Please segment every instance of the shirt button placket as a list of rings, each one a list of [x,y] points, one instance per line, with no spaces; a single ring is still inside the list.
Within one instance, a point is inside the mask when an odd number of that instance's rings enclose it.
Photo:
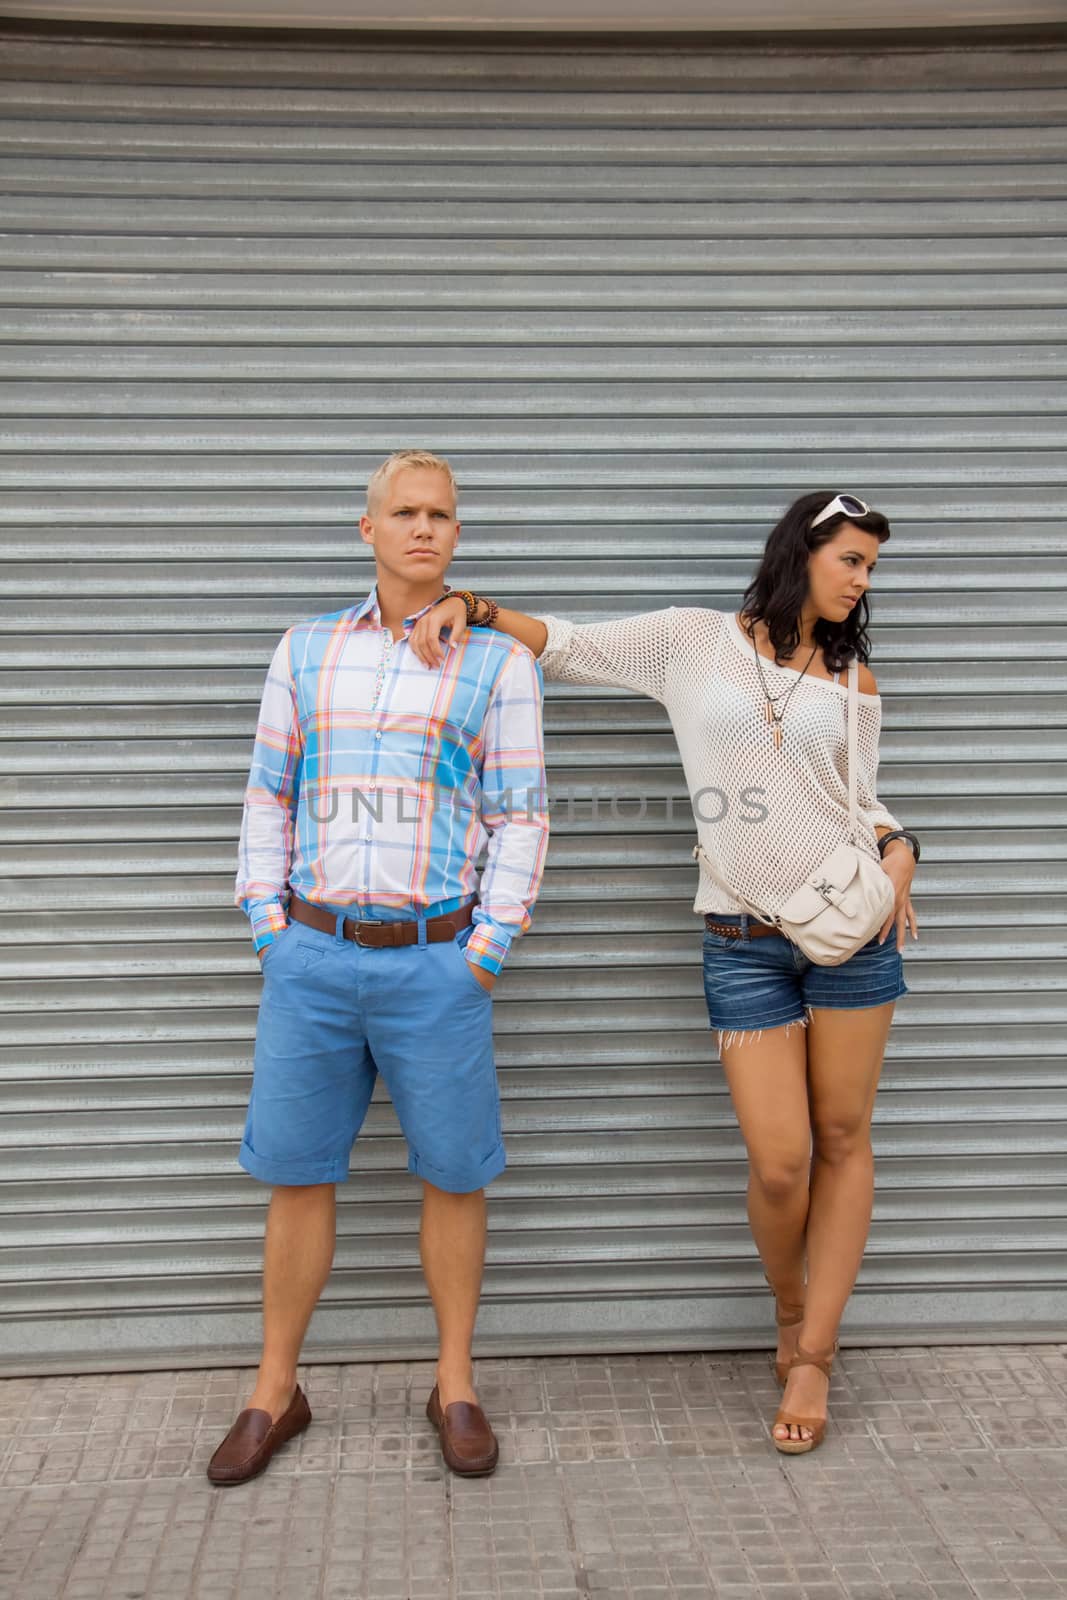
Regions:
[[[391,630],[383,628],[371,710],[375,713],[379,725],[375,728],[374,739],[377,746],[382,738],[380,706],[384,690],[386,674],[392,663],[393,647],[393,638]],[[363,866],[363,894],[369,893],[370,874],[369,867],[369,854],[372,844],[371,823],[369,815],[365,824],[368,830],[361,841],[364,847]],[[378,775],[377,759],[374,764],[375,775]]]

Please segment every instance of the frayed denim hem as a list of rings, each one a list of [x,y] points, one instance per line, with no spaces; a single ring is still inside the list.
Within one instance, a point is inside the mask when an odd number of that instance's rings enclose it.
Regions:
[[[784,1028],[784,1036],[788,1037],[790,1029],[794,1027],[806,1028],[810,1021],[812,1008],[808,1007],[805,1017],[790,1019],[786,1022],[765,1024],[758,1029],[716,1029],[718,1048],[721,1054],[722,1050],[736,1043],[742,1043],[749,1039],[758,1042],[764,1033]]]

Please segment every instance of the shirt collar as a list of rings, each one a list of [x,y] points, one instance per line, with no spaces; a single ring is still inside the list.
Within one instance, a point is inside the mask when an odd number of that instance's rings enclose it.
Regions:
[[[353,610],[351,621],[354,629],[362,627],[380,627],[381,623],[376,584],[374,585],[362,603]]]
[[[351,619],[353,628],[358,629],[366,627],[381,628],[382,624],[376,583],[361,604],[354,611]],[[405,635],[409,632],[419,618],[432,608],[440,596],[436,598],[415,613],[403,619]]]

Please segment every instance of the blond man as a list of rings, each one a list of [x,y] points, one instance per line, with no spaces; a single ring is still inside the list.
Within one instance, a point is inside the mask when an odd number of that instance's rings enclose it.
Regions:
[[[449,1467],[464,1475],[484,1475],[497,1465],[497,1443],[473,1390],[472,1343],[485,1254],[485,1187],[506,1165],[492,1039],[492,989],[512,942],[527,928],[543,870],[547,830],[539,668],[526,647],[488,629],[474,628],[429,671],[409,648],[411,629],[446,590],[444,579],[459,538],[455,480],[448,462],[427,452],[398,451],[370,479],[361,536],[374,552],[376,583],[365,598],[342,610],[298,623],[282,635],[267,673],[244,809],[235,897],[247,914],[263,974],[251,1091],[239,1163],[272,1190],[265,1235],[262,1354],[253,1393],[208,1466],[217,1485],[241,1483],[265,1469],[275,1451],[312,1421],[296,1372],[303,1338],[331,1268],[335,1238],[335,1185],[343,1180],[379,1073],[386,1084],[407,1144],[409,1170],[422,1181],[421,1258],[440,1338],[435,1386],[426,1407]]]

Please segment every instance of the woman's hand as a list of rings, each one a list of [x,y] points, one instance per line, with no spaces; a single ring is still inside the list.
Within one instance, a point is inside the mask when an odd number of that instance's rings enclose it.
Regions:
[[[467,633],[465,602],[457,596],[447,598],[432,606],[416,623],[409,637],[410,646],[419,660],[428,667],[438,669],[445,658],[446,645],[442,642],[441,633],[444,628],[451,628],[451,644],[456,645],[461,644]]]
[[[882,867],[893,883],[895,896],[894,907],[879,933],[879,942],[883,943],[895,924],[897,949],[903,951],[906,939],[906,930],[910,928],[913,938],[918,939],[917,921],[910,897],[910,888],[916,865],[914,855],[908,842],[902,839],[892,841],[887,847],[882,862]]]

